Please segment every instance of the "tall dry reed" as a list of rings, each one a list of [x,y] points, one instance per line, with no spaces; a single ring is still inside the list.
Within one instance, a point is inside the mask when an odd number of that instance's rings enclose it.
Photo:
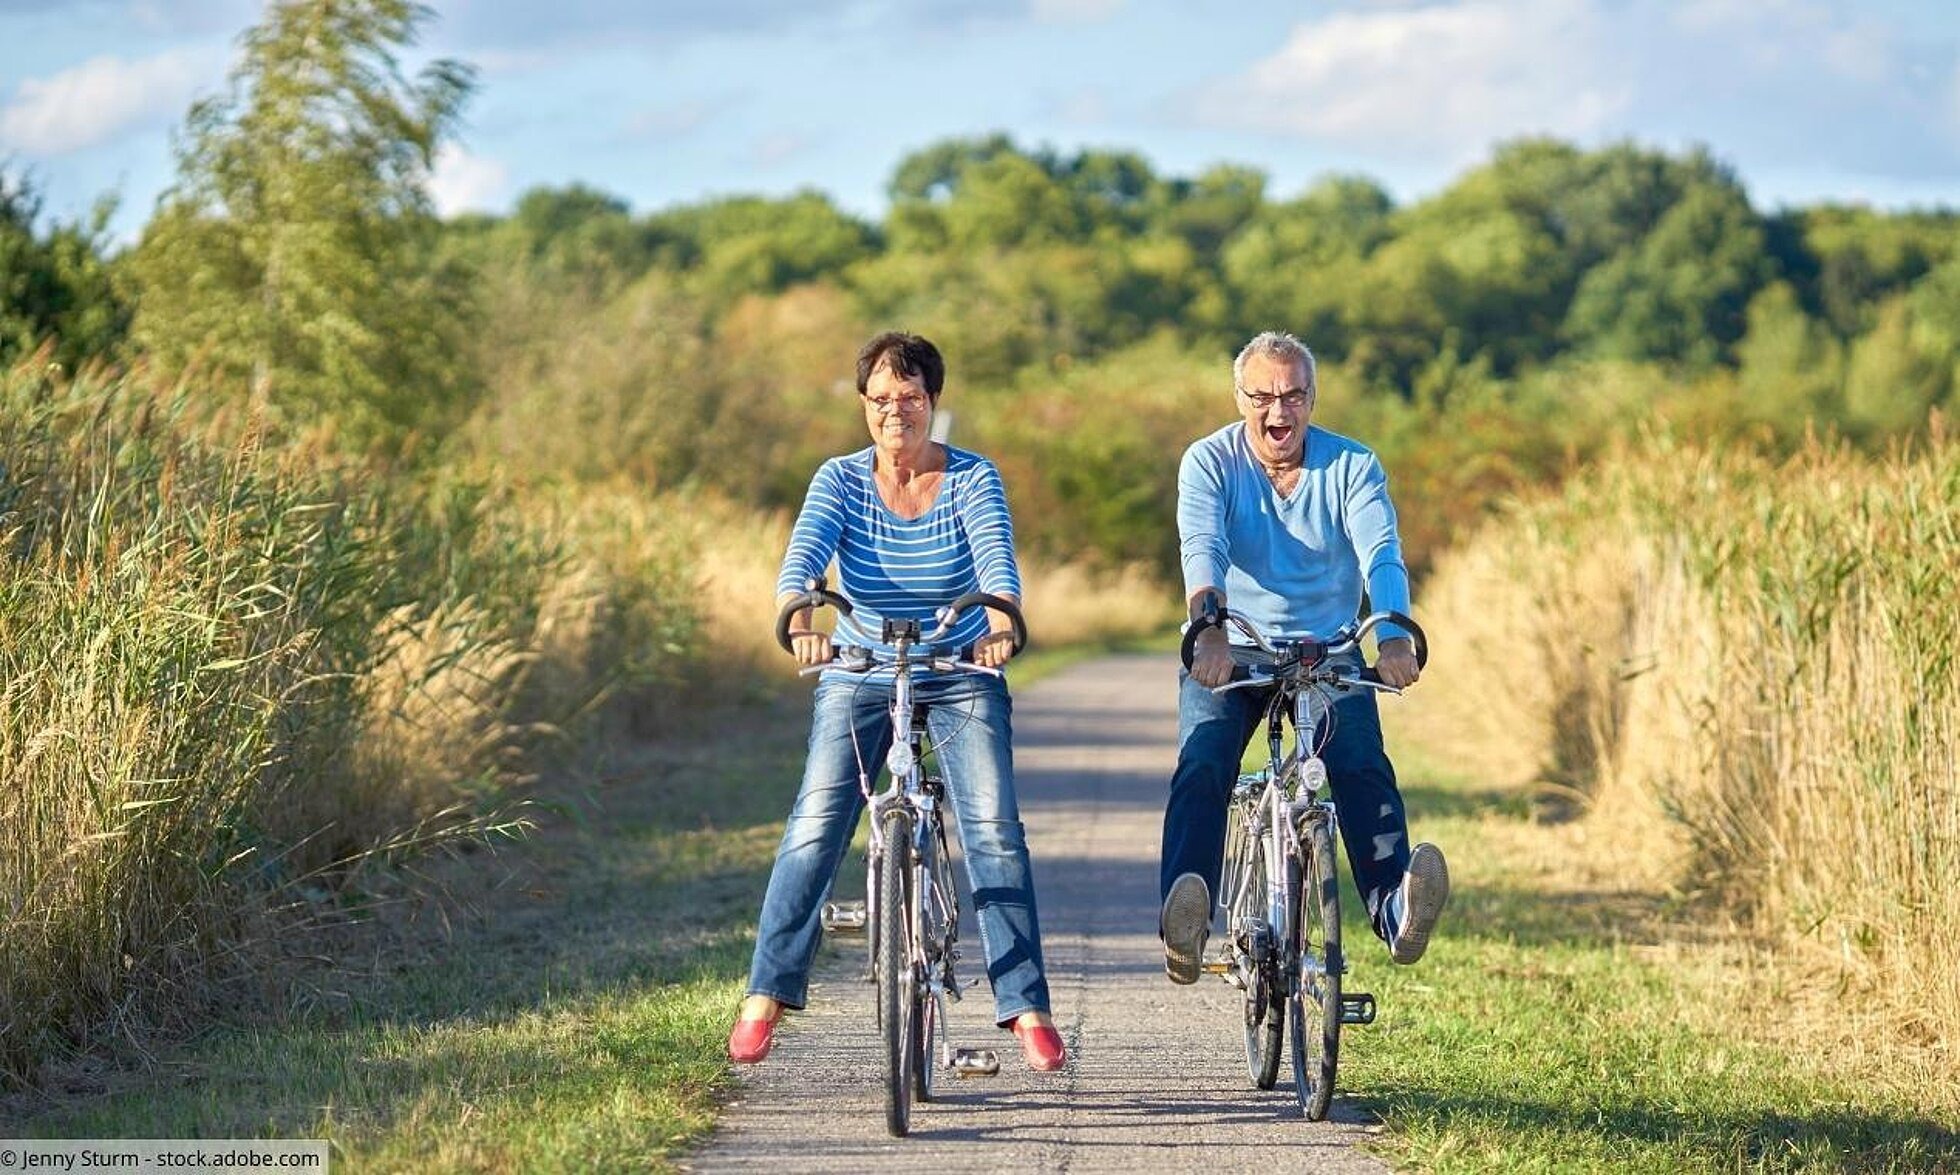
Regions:
[[[1960,897],[1946,880],[1960,873],[1960,682],[1953,649],[1960,616],[1960,445],[1937,426],[1922,451],[1874,462],[1819,442],[1785,463],[1653,442],[1607,464],[1556,497],[1519,506],[1442,561],[1425,594],[1424,618],[1437,634],[1436,661],[1404,718],[1502,780],[1542,782],[1611,834],[1616,859],[1632,876],[1671,881],[1767,931],[1830,946],[1862,990],[1877,991],[1929,1040],[1960,1040],[1960,986],[1945,945],[1960,934]]]
[[[573,719],[644,646],[656,660],[689,634],[661,619],[678,611],[673,555],[642,553],[611,566],[508,493],[462,479],[389,477],[334,466],[313,452],[266,447],[250,427],[219,433],[193,416],[191,394],[153,394],[132,380],[89,374],[68,382],[26,365],[0,376],[0,754],[8,779],[0,798],[0,1081],[28,1079],[47,1056],[114,1038],[136,1042],[196,1009],[298,920],[335,916],[351,883],[369,864],[489,827],[541,724]],[[555,694],[538,689],[547,660],[557,675]]]

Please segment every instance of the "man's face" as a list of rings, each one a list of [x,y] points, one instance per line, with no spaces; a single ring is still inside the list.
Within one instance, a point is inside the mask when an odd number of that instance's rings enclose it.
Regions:
[[[1304,364],[1264,354],[1255,354],[1247,359],[1235,398],[1246,423],[1248,436],[1255,455],[1266,464],[1297,464],[1301,457],[1304,440],[1314,405],[1315,390],[1310,384]]]

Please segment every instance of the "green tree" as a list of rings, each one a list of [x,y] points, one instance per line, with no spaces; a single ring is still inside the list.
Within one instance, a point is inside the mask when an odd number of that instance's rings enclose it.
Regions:
[[[655,215],[645,225],[662,260],[690,272],[692,287],[716,305],[726,307],[747,294],[773,294],[800,283],[832,277],[873,253],[878,243],[874,229],[839,209],[827,196],[815,191],[804,191],[782,199],[747,196],[726,198]]]
[[[129,322],[129,307],[116,291],[103,246],[106,224],[114,206],[109,200],[99,203],[88,223],[58,224],[43,232],[38,226],[41,210],[40,196],[24,181],[15,181],[0,171],[0,366],[5,366],[45,344],[51,346],[50,358],[71,370],[86,360],[106,357],[122,340]]]
[[[1807,314],[1791,284],[1774,281],[1752,300],[1747,311],[1748,330],[1737,349],[1741,387],[1747,399],[1742,410],[1747,417],[1790,428],[1799,421],[1836,408],[1843,376],[1843,348],[1825,327]]]
[[[1222,246],[1219,262],[1232,309],[1226,320],[1234,348],[1254,331],[1285,328],[1300,335],[1318,354],[1335,360],[1350,351],[1349,310],[1360,297],[1354,285],[1364,259],[1389,239],[1393,201],[1381,185],[1360,177],[1329,177],[1296,200],[1263,208]]]
[[[438,146],[454,126],[473,81],[469,67],[439,59],[411,82],[396,60],[432,11],[410,0],[277,0],[245,35],[227,94],[194,105],[178,145],[178,178],[138,246],[134,267],[142,292],[136,335],[166,372],[196,368],[290,422],[329,419],[354,444],[388,449],[447,416],[471,386],[471,375],[455,358],[470,316],[467,273],[435,262],[436,224],[426,187]]]
[[[1588,272],[1577,290],[1563,328],[1581,352],[1604,358],[1669,361],[1700,367],[1727,360],[1745,330],[1748,302],[1773,274],[1764,229],[1738,183],[1729,180],[1690,186],[1638,245]]]

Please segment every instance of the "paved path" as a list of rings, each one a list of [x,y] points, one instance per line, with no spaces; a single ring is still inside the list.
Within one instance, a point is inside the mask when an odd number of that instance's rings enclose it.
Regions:
[[[1010,1036],[994,1028],[984,983],[952,1010],[955,1043],[997,1047],[1003,1060],[1000,1075],[959,1082],[942,1077],[939,1101],[915,1107],[908,1139],[887,1135],[870,985],[862,982],[862,939],[826,946],[809,1010],[786,1021],[768,1062],[738,1072],[741,1088],[709,1146],[684,1160],[684,1169],[704,1172],[1027,1171],[1384,1172],[1382,1164],[1354,1148],[1377,1129],[1370,1118],[1339,1099],[1327,1123],[1300,1119],[1285,1071],[1275,1091],[1256,1091],[1246,1080],[1237,993],[1212,977],[1183,989],[1166,981],[1155,931],[1161,806],[1175,743],[1175,662],[1162,656],[1124,656],[1087,662],[1016,693],[1017,778],[1033,854],[1051,990],[1072,1061],[1061,1073],[1027,1071]],[[966,931],[967,975],[981,974],[977,934]]]

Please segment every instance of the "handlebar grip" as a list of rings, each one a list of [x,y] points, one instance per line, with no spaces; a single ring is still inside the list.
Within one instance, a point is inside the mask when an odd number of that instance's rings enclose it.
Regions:
[[[949,627],[963,611],[972,606],[979,605],[998,611],[1007,616],[1011,624],[1014,640],[1014,654],[1018,655],[1026,647],[1028,636],[1025,620],[1019,608],[1014,602],[990,593],[975,591],[966,594],[954,601],[946,610],[944,623]]]
[[[789,627],[795,613],[806,608],[814,608],[828,605],[837,609],[845,617],[852,615],[853,607],[847,599],[827,589],[820,578],[813,581],[804,593],[786,602],[779,613],[776,624],[776,636],[778,643],[786,653],[794,653]]]
[[[1224,609],[1217,606],[1216,596],[1208,597],[1206,609],[1199,617],[1193,619],[1187,626],[1181,643],[1180,654],[1184,668],[1188,671],[1192,667],[1194,659],[1195,642],[1204,629],[1212,627],[1222,627],[1227,614]]]
[[[1426,636],[1421,627],[1411,618],[1399,612],[1391,611],[1382,611],[1371,614],[1364,623],[1369,628],[1383,622],[1390,623],[1406,631],[1413,641],[1419,669],[1426,668],[1428,657],[1428,648]]]

